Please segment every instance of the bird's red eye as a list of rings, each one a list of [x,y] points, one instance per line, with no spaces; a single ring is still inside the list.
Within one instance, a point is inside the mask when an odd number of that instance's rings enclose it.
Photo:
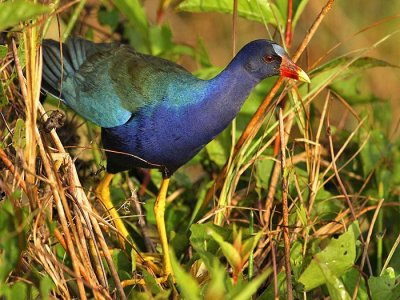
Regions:
[[[273,61],[273,57],[271,55],[267,55],[263,57],[263,60],[267,63],[271,63]]]

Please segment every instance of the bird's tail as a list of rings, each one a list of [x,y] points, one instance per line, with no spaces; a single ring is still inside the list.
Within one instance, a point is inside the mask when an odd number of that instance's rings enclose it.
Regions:
[[[46,91],[63,100],[62,83],[65,78],[72,76],[78,71],[80,67],[85,61],[88,55],[88,51],[93,43],[79,38],[71,38],[65,43],[61,44],[60,42],[48,39],[44,40],[42,44],[43,52],[43,63],[42,88]]]

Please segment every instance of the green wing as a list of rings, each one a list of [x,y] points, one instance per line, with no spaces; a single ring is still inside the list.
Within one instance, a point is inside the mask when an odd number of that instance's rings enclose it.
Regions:
[[[121,125],[127,122],[136,111],[142,108],[150,108],[165,100],[174,90],[176,85],[197,81],[190,73],[181,67],[166,60],[138,53],[131,48],[114,44],[96,44],[82,39],[74,38],[63,44],[63,68],[61,72],[59,43],[51,40],[44,40],[43,45],[44,60],[43,69],[43,85],[44,89],[58,97],[83,117],[102,127],[108,128]],[[179,92],[175,92],[179,101]]]

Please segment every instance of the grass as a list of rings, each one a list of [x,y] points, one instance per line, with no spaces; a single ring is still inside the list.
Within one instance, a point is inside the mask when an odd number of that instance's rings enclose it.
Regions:
[[[396,15],[360,27],[324,54],[309,45],[333,28],[322,25],[335,8],[344,13],[347,7],[330,0],[316,12],[314,3],[294,1],[292,15],[294,19],[293,36],[285,29],[291,16],[287,13],[292,1],[276,1],[261,10],[238,3],[238,18],[231,7],[217,7],[191,0],[182,2],[178,8],[196,13],[212,11],[223,21],[223,13],[233,14],[233,41],[239,40],[242,18],[248,18],[278,40],[280,36],[288,45],[293,44],[292,58],[308,57],[312,83],[308,85],[280,79],[268,79],[257,87],[237,118],[235,125],[228,128],[173,177],[168,198],[166,220],[176,284],[171,281],[161,284],[156,280],[161,266],[160,247],[152,208],[161,178],[157,171],[123,173],[114,177],[111,191],[112,197],[132,236],[128,249],[119,249],[117,234],[108,215],[95,199],[94,191],[103,174],[105,162],[100,139],[100,129],[84,120],[54,99],[47,99],[43,106],[39,101],[41,60],[39,43],[45,32],[65,38],[71,33],[98,40],[123,40],[140,50],[180,62],[190,59],[200,77],[207,78],[218,72],[202,40],[192,47],[173,38],[173,26],[148,20],[156,8],[142,6],[138,1],[115,1],[92,5],[80,0],[62,7],[59,3],[40,5],[27,1],[5,2],[0,9],[21,12],[0,22],[6,44],[0,46],[1,71],[0,111],[0,296],[11,299],[42,298],[150,299],[154,298],[215,299],[396,299],[400,297],[398,248],[400,229],[396,218],[399,213],[400,160],[397,119],[392,111],[398,109],[384,99],[365,82],[370,71],[383,66],[389,76],[399,68],[381,57],[371,56],[397,36]],[[158,10],[158,19],[185,15],[171,8],[167,0]],[[380,32],[368,37],[368,44],[349,48],[348,43],[372,31]],[[138,250],[152,253],[152,261],[145,261],[135,255]],[[310,23],[305,36],[300,29]],[[59,114],[52,111],[65,111],[66,120]]]

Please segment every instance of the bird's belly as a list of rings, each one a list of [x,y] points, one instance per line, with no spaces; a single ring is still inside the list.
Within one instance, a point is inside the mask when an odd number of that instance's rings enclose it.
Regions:
[[[108,158],[108,171],[114,173],[138,167],[167,169],[171,173],[187,162],[193,157],[215,136],[212,132],[208,133],[202,130],[198,120],[196,120],[184,113],[172,113],[164,108],[154,111],[151,115],[137,116],[129,121],[124,125],[112,128],[103,129],[103,143]],[[111,152],[115,151],[120,153]]]

